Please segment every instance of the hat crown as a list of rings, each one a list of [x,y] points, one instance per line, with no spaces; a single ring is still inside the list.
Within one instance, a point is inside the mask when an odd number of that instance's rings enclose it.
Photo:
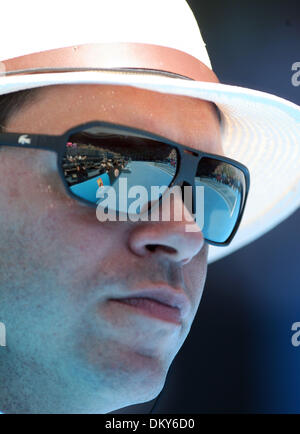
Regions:
[[[158,45],[178,49],[195,57],[211,69],[211,63],[196,20],[191,9],[185,0],[83,0],[72,0],[72,2],[64,0],[53,0],[46,2],[35,0],[27,0],[23,2],[16,0],[11,0],[2,7],[2,12],[5,17],[0,26],[0,41],[1,39],[0,61],[37,52],[76,45],[95,43],[126,42]]]

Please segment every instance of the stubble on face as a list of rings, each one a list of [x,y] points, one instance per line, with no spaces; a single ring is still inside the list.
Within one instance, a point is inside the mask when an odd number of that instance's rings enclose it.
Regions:
[[[38,361],[39,366],[51,376],[62,379],[65,388],[74,391],[74,378],[66,372],[82,374],[81,393],[93,394],[95,385],[104,390],[117,390],[124,404],[129,385],[133,386],[134,395],[145,401],[152,398],[162,386],[169,366],[187,336],[201,298],[206,272],[207,245],[185,267],[180,267],[162,256],[140,257],[130,249],[128,240],[138,223],[109,222],[100,224],[92,210],[79,204],[67,196],[57,173],[55,155],[47,151],[11,149],[3,152],[3,183],[0,190],[4,199],[1,227],[6,228],[2,238],[2,246],[5,251],[0,267],[4,295],[3,314],[11,334],[11,351],[18,354],[18,359]],[[34,104],[15,114],[7,124],[7,131],[27,133],[61,134],[76,124],[97,120],[117,123],[153,132],[185,145],[211,153],[222,154],[219,126],[214,109],[210,103],[189,98],[165,95],[128,87],[75,86],[44,87]],[[130,292],[133,287],[158,280],[183,284],[192,307],[190,316],[180,328],[135,315],[118,315],[118,311],[108,303],[108,298]]]

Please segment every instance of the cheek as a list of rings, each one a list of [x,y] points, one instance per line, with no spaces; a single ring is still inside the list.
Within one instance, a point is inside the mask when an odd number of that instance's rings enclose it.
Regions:
[[[195,315],[202,297],[204,287],[206,279],[207,271],[208,244],[205,242],[204,246],[198,256],[194,258],[191,262],[184,267],[184,277],[189,295],[195,308],[194,315]]]
[[[54,198],[54,190],[58,194],[62,194],[63,187],[57,171],[56,156],[54,153],[40,150],[17,149],[9,149],[1,154],[1,168],[3,179],[1,186],[1,196],[6,201],[1,207],[8,212],[12,218],[13,213],[21,212],[23,208],[34,213],[36,205],[45,205],[48,199]]]
[[[50,152],[42,151],[21,150],[20,153],[13,152],[3,153],[2,182],[0,186],[1,207],[0,220],[2,231],[2,244],[5,239],[18,240],[19,249],[24,248],[28,254],[34,255],[37,260],[42,256],[46,256],[54,262],[64,251],[73,257],[86,253],[86,245],[90,244],[91,248],[95,243],[95,232],[99,238],[104,229],[104,225],[99,223],[96,217],[96,210],[80,204],[68,196],[58,173],[56,163],[56,155]],[[101,243],[105,245],[105,235]],[[13,251],[17,251],[16,244]]]

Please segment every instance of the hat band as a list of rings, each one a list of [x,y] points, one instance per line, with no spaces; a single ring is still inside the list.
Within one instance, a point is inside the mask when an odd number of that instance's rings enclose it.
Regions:
[[[207,67],[204,63],[191,55],[176,49],[156,45],[137,43],[106,43],[104,44],[88,44],[59,48],[26,55],[6,60],[2,62],[6,72],[16,71],[21,69],[42,68],[73,68],[87,66],[94,68],[126,68],[155,70],[173,73],[198,81],[213,82],[220,82],[212,70]]]

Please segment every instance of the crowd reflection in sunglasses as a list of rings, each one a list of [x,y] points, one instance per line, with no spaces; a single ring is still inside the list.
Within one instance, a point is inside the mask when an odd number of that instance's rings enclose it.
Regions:
[[[176,151],[174,149],[167,155],[156,158],[147,158],[143,159],[140,154],[138,155],[129,151],[122,154],[91,144],[84,143],[68,142],[63,160],[63,169],[65,178],[70,186],[107,174],[111,185],[115,182],[120,175],[125,173],[130,174],[131,163],[134,161],[142,161],[157,167],[173,176],[175,175],[177,163]],[[201,183],[211,184],[229,187],[231,190],[241,192],[242,186],[236,172],[235,168],[221,161],[213,160],[201,166],[201,173],[195,175]]]
[[[173,175],[176,170],[176,159],[174,153],[163,159],[159,159],[148,161],[139,155],[128,151],[122,155],[116,152],[88,144],[78,144],[74,142],[68,142],[66,152],[63,159],[63,168],[65,178],[70,186],[83,182],[106,173],[109,178],[111,186],[121,174],[131,174],[130,163],[134,161],[142,161],[158,167],[162,170],[168,171],[168,165]]]
[[[90,150],[86,144],[83,150],[83,146],[77,147],[76,142],[68,145],[67,150],[63,160],[63,167],[65,178],[70,186],[101,175],[105,173],[109,176],[110,182],[112,184],[119,177],[120,173],[126,171],[127,173],[126,167],[129,163],[129,159],[126,159],[120,155],[111,152],[107,152],[103,149],[97,149],[96,151],[92,145]]]

